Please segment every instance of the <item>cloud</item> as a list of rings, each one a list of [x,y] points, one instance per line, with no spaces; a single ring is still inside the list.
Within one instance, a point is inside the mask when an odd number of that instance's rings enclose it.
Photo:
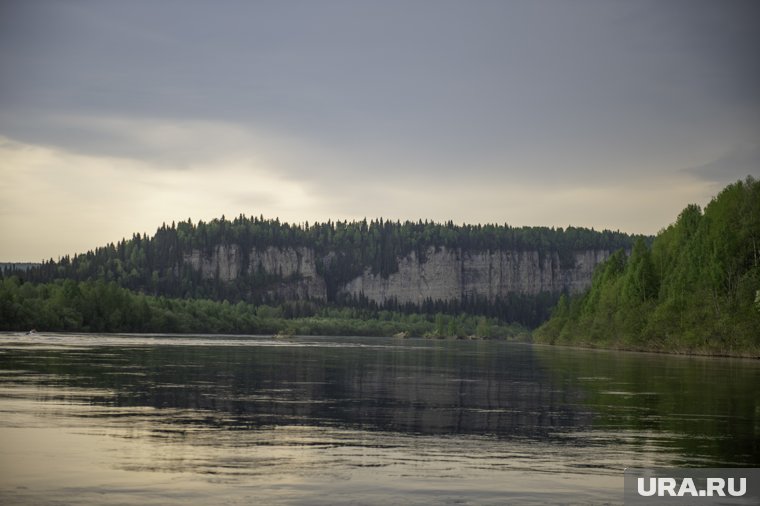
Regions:
[[[233,2],[227,10],[200,2],[136,4],[116,2],[46,6],[25,2],[14,6],[0,33],[0,49],[9,61],[2,80],[0,132],[17,140],[106,156],[201,159],[206,152],[232,150],[247,142],[251,152],[300,158],[287,165],[288,174],[310,178],[314,171],[343,178],[361,169],[368,180],[380,173],[402,177],[408,172],[457,174],[464,169],[486,178],[508,171],[513,178],[612,180],[649,158],[661,161],[675,151],[686,152],[705,142],[718,143],[737,138],[736,117],[723,109],[749,110],[758,103],[757,80],[756,35],[749,6],[736,4],[731,10],[707,1],[687,10],[678,4],[519,2],[479,3],[476,7],[453,1],[434,9],[425,3],[374,4],[327,1],[324,5]],[[216,134],[233,125],[232,132],[191,143],[181,140],[207,127]],[[671,156],[675,168],[689,165]]]
[[[756,177],[760,177],[760,144],[742,144],[725,153],[721,156],[709,162],[696,166],[684,169],[683,171],[708,181],[712,181],[727,184],[746,177],[752,175]]]
[[[38,260],[88,250],[139,232],[151,233],[162,223],[187,219],[208,220],[225,215],[230,218],[239,214],[258,215],[293,222],[372,218],[408,220],[426,219],[464,223],[508,223],[512,225],[582,226],[651,234],[671,223],[687,203],[706,204],[720,185],[685,173],[665,174],[655,180],[649,177],[630,178],[613,183],[546,184],[541,182],[492,180],[478,177],[438,178],[410,171],[404,177],[364,179],[363,172],[345,180],[330,178],[320,184],[300,178],[292,178],[283,170],[244,151],[231,150],[226,157],[206,157],[202,162],[190,164],[71,153],[57,148],[36,146],[0,137],[0,191],[5,197],[0,203],[0,235],[9,239],[0,244],[0,258],[4,261]],[[186,142],[182,128],[167,137],[173,142]],[[142,133],[165,132],[159,125]],[[214,128],[200,130],[212,134]]]
[[[653,234],[672,223],[687,204],[694,203],[704,206],[721,187],[717,184],[681,174],[666,174],[655,180],[649,177],[588,185],[583,183],[555,185],[521,181],[496,184],[484,179],[473,178],[451,181],[421,178],[411,174],[395,184],[366,185],[359,191],[343,195],[341,199],[332,202],[336,217],[352,219],[380,217],[399,221],[425,219],[441,222],[452,220],[456,223],[507,223],[513,226],[544,226],[565,227],[569,225],[616,230],[632,233]]]
[[[36,145],[48,145],[71,153],[92,156],[138,160],[155,164],[156,169],[167,166],[184,166],[199,165],[222,158],[232,158],[257,154],[261,159],[268,153],[287,150],[289,140],[270,132],[265,133],[251,126],[199,118],[195,119],[186,119],[150,117],[136,117],[128,115],[98,114],[49,113],[33,119],[19,118],[5,119],[26,134],[23,141]]]
[[[756,172],[760,65],[755,52],[760,35],[754,24],[758,3],[680,2],[507,2],[385,3],[329,1],[313,4],[231,2],[225,10],[205,2],[12,3],[0,18],[0,135],[6,136],[1,149],[2,230],[9,232],[0,252],[28,259],[16,245],[51,231],[38,251],[47,256],[85,249],[140,231],[150,231],[165,220],[254,213],[294,221],[373,217],[607,227],[653,234],[689,202],[705,203],[706,190]]]
[[[59,149],[25,144],[0,137],[0,192],[4,197],[0,205],[0,237],[13,238],[3,242],[0,255],[5,260],[35,260],[83,251],[128,237],[135,232],[152,232],[163,222],[188,218],[209,220],[224,215],[234,217],[241,213],[277,216],[296,221],[325,205],[305,184],[284,178],[262,165],[255,159],[242,156],[207,161],[199,166],[186,167],[168,164],[158,168],[154,163],[115,157],[102,157],[70,153]],[[35,251],[37,256],[30,258],[30,251]]]

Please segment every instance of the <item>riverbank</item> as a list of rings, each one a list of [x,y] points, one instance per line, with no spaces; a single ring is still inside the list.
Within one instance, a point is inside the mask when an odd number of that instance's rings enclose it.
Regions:
[[[549,320],[532,333],[536,342],[699,355],[753,357],[760,356],[760,246],[757,240],[760,234],[760,182],[749,177],[725,188],[702,210],[699,206],[689,205],[680,214],[674,224],[661,231],[650,245],[638,240],[630,253],[618,251],[596,269],[590,289],[582,294],[561,297]]]
[[[24,332],[34,329],[51,332],[172,333],[342,336],[347,335],[384,337],[402,335],[410,337],[506,339],[528,339],[529,330],[519,324],[506,324],[494,318],[465,314],[445,314],[409,313],[368,308],[337,307],[302,301],[277,305],[219,302],[203,299],[177,299],[152,296],[127,290],[113,283],[61,281],[45,284],[23,283],[16,278],[7,278],[0,283],[0,330]]]
[[[535,338],[535,330],[531,335],[530,343],[550,347],[587,350],[616,351],[646,353],[661,355],[694,356],[705,357],[742,358],[756,360],[760,359],[760,349],[738,350],[712,349],[697,349],[684,346],[677,346],[667,347],[662,345],[658,346],[636,345],[618,342],[599,342],[576,340],[565,342],[548,342],[540,338]]]

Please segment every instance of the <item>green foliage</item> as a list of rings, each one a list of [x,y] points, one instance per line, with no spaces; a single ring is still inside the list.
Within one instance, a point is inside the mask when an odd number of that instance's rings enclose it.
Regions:
[[[242,215],[231,221],[224,218],[195,223],[189,220],[160,227],[152,237],[140,234],[83,254],[49,261],[22,272],[16,271],[6,273],[34,283],[49,283],[59,279],[114,282],[119,286],[137,292],[164,297],[240,301],[255,304],[281,304],[286,301],[275,297],[279,287],[294,280],[280,273],[265,272],[259,263],[251,262],[251,251],[272,248],[309,248],[316,253],[316,270],[326,282],[327,303],[370,308],[368,301],[343,297],[340,290],[349,281],[368,270],[386,277],[397,271],[399,258],[412,254],[423,260],[431,249],[445,248],[464,251],[529,250],[545,255],[556,253],[563,268],[572,267],[577,250],[631,248],[634,238],[626,234],[607,230],[600,232],[584,228],[512,227],[508,225],[455,225],[450,221],[446,223],[372,220],[346,221],[294,225]],[[542,294],[536,297],[511,296],[504,300],[490,301],[476,300],[460,302],[454,305],[439,301],[427,301],[425,307],[416,307],[416,311],[457,314],[462,311],[535,326],[546,319],[559,294]],[[211,257],[229,244],[237,246],[243,272],[233,281],[228,281],[219,272],[203,275],[190,260],[195,255]],[[384,308],[408,311],[390,300]]]
[[[468,316],[415,314],[354,308],[320,307],[310,301],[292,301],[277,305],[254,305],[242,302],[233,304],[202,299],[173,299],[136,293],[120,287],[113,282],[60,280],[48,284],[25,283],[15,276],[0,281],[0,330],[23,331],[33,328],[43,331],[199,333],[335,335],[390,336],[401,333],[411,337],[470,337],[509,339],[524,338],[528,333],[523,327],[503,324],[493,318]]]
[[[750,177],[725,188],[702,212],[698,206],[690,205],[680,214],[675,224],[660,232],[649,249],[643,241],[637,241],[628,259],[621,251],[598,267],[590,291],[568,302],[562,300],[555,310],[552,319],[534,332],[534,339],[546,342],[643,349],[721,354],[760,354],[760,195],[760,182]]]

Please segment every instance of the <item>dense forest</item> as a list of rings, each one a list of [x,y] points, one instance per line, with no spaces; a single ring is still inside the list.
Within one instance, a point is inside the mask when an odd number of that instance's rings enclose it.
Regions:
[[[681,212],[676,222],[658,234],[650,246],[638,240],[629,257],[619,251],[596,269],[591,289],[582,296],[561,298],[550,320],[534,332],[535,339],[542,342],[695,353],[760,356],[760,182],[749,177],[727,187],[702,210],[696,205],[690,205]]]
[[[48,282],[58,278],[115,281],[121,286],[154,294],[177,295],[216,295],[193,293],[200,285],[190,272],[177,273],[174,268],[182,263],[183,255],[194,250],[210,253],[219,244],[237,244],[244,256],[254,247],[311,247],[320,255],[334,254],[337,258],[332,262],[318,265],[326,279],[334,279],[336,284],[360,275],[366,266],[385,276],[397,271],[398,259],[414,251],[423,259],[429,247],[483,251],[505,249],[538,251],[543,253],[558,251],[563,261],[572,262],[572,252],[577,250],[630,248],[635,237],[618,231],[597,231],[585,228],[513,227],[506,225],[456,225],[450,221],[446,223],[372,220],[296,224],[242,215],[230,221],[223,217],[208,222],[200,221],[195,224],[190,220],[161,226],[152,237],[140,234],[73,257],[65,256],[56,261],[52,259],[23,273],[26,280],[38,282]]]
[[[493,318],[478,317],[462,313],[455,315],[414,313],[410,314],[374,309],[342,308],[322,306],[309,301],[289,301],[277,306],[222,302],[200,299],[174,299],[140,294],[118,286],[113,282],[60,280],[50,283],[24,283],[14,275],[0,281],[0,330],[26,331],[33,328],[47,331],[102,332],[206,333],[215,334],[347,335],[392,336],[442,338],[527,339],[529,332],[519,325],[507,325]]]
[[[317,272],[326,284],[326,305],[356,307],[371,310],[378,309],[372,302],[360,297],[341,296],[340,287],[369,268],[374,273],[386,277],[397,271],[400,258],[413,252],[422,260],[432,247],[470,251],[537,251],[541,254],[557,253],[561,264],[572,268],[575,251],[630,249],[636,237],[616,231],[598,231],[584,228],[512,227],[508,225],[456,225],[450,221],[446,223],[372,220],[293,224],[256,217],[240,216],[230,221],[224,218],[194,223],[190,220],[161,226],[154,235],[140,234],[83,254],[47,261],[23,271],[5,271],[5,277],[16,276],[25,283],[51,283],[60,279],[113,283],[139,294],[188,299],[205,299],[254,304],[279,305],[289,301],[272,296],[272,287],[289,280],[281,273],[265,272],[252,267],[234,280],[206,276],[185,260],[194,251],[211,256],[220,245],[236,245],[241,256],[240,264],[247,267],[252,249],[305,247],[315,252]],[[489,301],[477,298],[454,301],[428,300],[414,307],[398,304],[392,299],[384,302],[380,308],[410,314],[414,312],[456,314],[464,312],[535,326],[545,320],[560,293],[543,293],[537,296],[515,294]]]

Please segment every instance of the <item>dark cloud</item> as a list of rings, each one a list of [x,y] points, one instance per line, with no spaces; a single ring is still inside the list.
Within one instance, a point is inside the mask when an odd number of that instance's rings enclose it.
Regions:
[[[684,171],[703,179],[723,184],[731,183],[749,176],[760,177],[760,144],[753,145],[743,145],[739,146],[720,157],[707,163],[691,168],[684,169]]]
[[[760,87],[757,52],[760,36],[755,27],[758,2],[569,2],[553,1],[473,2],[174,2],[20,2],[6,9],[0,37],[4,67],[0,105],[5,109],[38,109],[181,119],[187,117],[260,124],[339,145],[397,144],[412,152],[444,151],[464,159],[505,150],[534,149],[560,136],[583,144],[615,135],[642,136],[659,125],[707,120],[717,108],[757,106]]]
[[[719,154],[760,139],[760,37],[760,1],[645,0],[399,1],[346,0],[262,2],[223,0],[219,2],[166,0],[42,1],[0,2],[0,135],[27,143],[54,146],[82,154],[134,158],[162,168],[247,152],[287,178],[306,182],[323,194],[415,175],[417,182],[429,176],[458,190],[463,180],[491,180],[494,187],[511,184],[599,185],[678,174],[680,168],[704,161],[690,172],[706,179],[742,177],[738,153],[716,160]]]

